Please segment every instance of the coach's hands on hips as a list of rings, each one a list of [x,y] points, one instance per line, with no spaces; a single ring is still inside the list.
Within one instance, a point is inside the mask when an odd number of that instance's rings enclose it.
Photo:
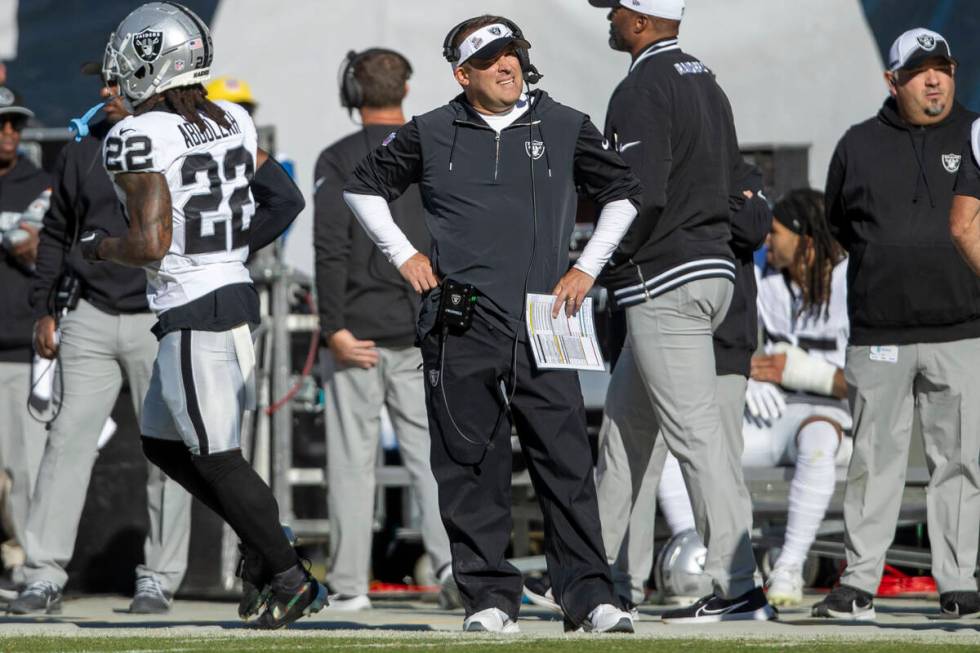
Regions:
[[[330,335],[327,344],[338,364],[345,367],[358,367],[364,369],[371,369],[379,363],[379,357],[375,342],[368,340],[358,340],[348,329],[341,329]]]
[[[398,269],[403,278],[410,283],[416,292],[420,294],[438,287],[440,283],[432,268],[430,259],[423,254],[417,252],[401,265]]]
[[[79,237],[79,245],[81,253],[84,259],[91,262],[96,262],[102,260],[98,254],[98,249],[99,245],[109,234],[106,230],[99,228],[84,231]]]
[[[564,306],[567,317],[577,314],[585,298],[595,281],[593,277],[578,269],[573,267],[560,279],[551,293],[556,297],[552,311],[552,317],[556,319]]]
[[[53,359],[57,356],[58,346],[56,331],[56,325],[54,317],[50,316],[44,316],[36,322],[34,330],[34,348],[38,355],[46,359]]]

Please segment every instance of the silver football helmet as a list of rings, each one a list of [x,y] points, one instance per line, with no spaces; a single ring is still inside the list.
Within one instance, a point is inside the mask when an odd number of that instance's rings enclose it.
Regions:
[[[658,554],[655,564],[655,582],[664,602],[684,602],[697,599],[712,593],[713,589],[712,579],[704,571],[705,560],[707,551],[696,531],[686,530],[672,537]]]
[[[152,2],[142,5],[130,13],[110,36],[105,53],[102,72],[106,81],[117,82],[126,102],[132,109],[153,95],[171,88],[206,82],[210,77],[210,68],[213,57],[212,41],[209,29],[202,19],[185,7],[175,2]]]

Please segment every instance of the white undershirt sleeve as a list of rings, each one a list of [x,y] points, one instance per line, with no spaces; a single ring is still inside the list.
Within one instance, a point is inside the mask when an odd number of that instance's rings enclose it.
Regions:
[[[391,214],[387,201],[382,196],[350,193],[345,191],[343,195],[345,201],[369,236],[387,258],[396,268],[400,268],[406,261],[418,252],[395,222]]]
[[[630,200],[626,199],[611,201],[603,206],[595,229],[592,236],[574,266],[596,279],[613,253],[637,214],[637,210]]]

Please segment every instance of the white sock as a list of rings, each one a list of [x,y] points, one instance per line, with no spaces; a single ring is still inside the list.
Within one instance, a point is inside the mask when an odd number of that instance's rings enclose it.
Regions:
[[[672,453],[667,453],[657,492],[658,502],[673,536],[688,530],[695,530],[695,520],[691,503],[681,471],[679,463]]]
[[[801,567],[814,540],[818,529],[824,517],[835,488],[835,456],[839,443],[838,430],[827,421],[815,421],[804,426],[797,436],[798,450],[795,473],[791,482],[788,499],[789,509],[785,540],[776,567]]]

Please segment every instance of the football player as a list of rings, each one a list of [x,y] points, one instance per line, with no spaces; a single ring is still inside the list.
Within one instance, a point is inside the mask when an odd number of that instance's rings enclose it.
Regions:
[[[160,344],[142,416],[143,449],[147,457],[230,524],[252,555],[245,567],[246,582],[267,591],[250,593],[265,609],[255,624],[260,628],[278,628],[323,607],[326,591],[303,567],[279,523],[278,508],[272,492],[241,455],[240,432],[244,411],[254,406],[254,355],[249,325],[260,322],[258,298],[244,263],[249,253],[274,241],[303,208],[302,196],[276,161],[257,148],[255,127],[245,109],[226,101],[210,102],[202,85],[209,77],[213,53],[210,30],[197,15],[176,2],[150,2],[129,13],[110,37],[103,64],[103,76],[117,85],[132,116],[117,123],[105,139],[102,158],[129,220],[129,232],[119,238],[94,230],[79,238],[87,258],[143,267],[147,271],[149,304],[159,319],[153,330]]]
[[[798,605],[802,600],[802,566],[828,507],[836,482],[836,464],[846,464],[852,449],[850,437],[845,436],[852,422],[846,401],[847,387],[843,372],[849,329],[846,298],[847,257],[831,235],[825,218],[822,192],[805,189],[791,191],[774,206],[765,267],[757,270],[759,316],[763,332],[765,354],[753,356],[743,429],[742,467],[796,466],[788,497],[789,509],[784,543],[767,581],[769,601],[776,606]],[[693,527],[694,518],[676,459],[668,453],[658,490],[658,500],[674,535]]]

